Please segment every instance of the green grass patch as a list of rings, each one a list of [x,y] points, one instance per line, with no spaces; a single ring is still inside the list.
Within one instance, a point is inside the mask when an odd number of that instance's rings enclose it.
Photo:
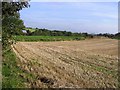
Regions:
[[[32,42],[41,41],[65,41],[78,40],[84,40],[85,38],[86,37],[78,36],[14,36],[15,40],[18,41],[31,41],[29,42],[34,41]]]
[[[26,79],[34,80],[35,78],[35,76],[31,73],[26,72],[19,67],[18,68],[17,64],[19,60],[16,56],[14,52],[13,51],[9,51],[5,53],[3,57],[2,68],[2,76],[3,74],[2,83],[2,88],[25,88],[25,86],[26,88],[25,83],[31,83]]]
[[[114,78],[118,78],[118,72],[114,70],[110,69],[112,70],[110,70],[106,68],[101,66],[91,65],[90,64],[91,68],[93,68],[95,70],[102,72],[109,75],[110,73]]]
[[[120,37],[116,38],[112,38],[115,39],[120,40]]]
[[[36,77],[32,72],[28,72],[23,69],[22,68],[17,66],[17,62],[18,63],[20,64],[19,60],[16,56],[16,55],[13,51],[9,51],[7,52],[3,55],[2,70],[2,77],[3,75],[2,82],[2,88],[27,88],[26,84],[32,84],[30,83],[36,81]]]
[[[23,72],[22,71],[17,65],[17,60],[16,62],[17,59],[15,55],[12,51],[8,51],[10,52],[5,53],[3,57],[2,68],[2,73],[3,77],[2,80],[3,78],[2,83],[2,87],[5,88],[13,88],[24,87],[24,83],[23,85],[24,79],[19,76],[19,73]]]

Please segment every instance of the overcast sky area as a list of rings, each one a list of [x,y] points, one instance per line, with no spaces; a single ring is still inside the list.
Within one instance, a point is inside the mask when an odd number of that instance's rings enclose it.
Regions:
[[[63,30],[75,32],[80,32],[97,33],[117,33],[118,31],[118,3],[116,2],[78,2],[31,2],[30,4],[30,8],[26,8],[21,11],[20,12],[22,21],[23,20],[26,27],[43,28],[44,28],[52,30]]]

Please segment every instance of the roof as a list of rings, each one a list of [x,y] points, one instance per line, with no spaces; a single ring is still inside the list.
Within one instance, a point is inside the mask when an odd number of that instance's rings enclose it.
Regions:
[[[26,30],[22,30],[23,33],[27,33],[27,31]]]

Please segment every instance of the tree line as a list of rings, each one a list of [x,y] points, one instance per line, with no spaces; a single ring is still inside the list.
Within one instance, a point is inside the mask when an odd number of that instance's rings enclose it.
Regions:
[[[22,33],[22,35],[33,36],[81,36],[85,37],[92,38],[96,36],[106,37],[111,38],[120,38],[120,33],[119,32],[115,34],[104,33],[94,34],[88,34],[87,32],[83,32],[77,33],[79,32],[74,33],[69,31],[53,30],[49,30],[44,28],[44,29],[35,28],[27,27],[26,27],[25,31],[26,29],[26,34],[24,33]],[[31,32],[30,30],[30,28],[32,31],[32,29],[35,31]]]
[[[119,39],[120,37],[120,32],[119,32],[115,34],[104,33],[104,34],[99,33],[101,34],[96,34],[96,36],[102,36],[110,38],[114,38]]]
[[[81,36],[86,37],[90,37],[94,36],[91,34],[85,33],[87,32],[81,33],[77,33],[79,32],[74,33],[69,31],[65,31],[64,29],[64,31],[58,30],[52,30],[44,29],[34,28],[36,29],[29,27],[28,27],[24,30],[26,30],[26,33],[21,34],[23,35],[32,36]],[[30,29],[36,30],[32,32],[31,32]]]

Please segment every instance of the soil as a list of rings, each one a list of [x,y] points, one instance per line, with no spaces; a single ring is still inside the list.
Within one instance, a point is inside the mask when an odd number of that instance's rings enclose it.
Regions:
[[[13,49],[16,54],[19,58],[21,62],[17,65],[29,73],[32,73],[35,77],[34,81],[31,81],[29,87],[38,87],[43,88],[47,87],[64,88],[68,88],[66,87],[73,88],[107,88],[116,88],[118,83],[117,81],[118,77],[117,78],[118,62],[118,40],[108,39],[89,39],[91,40],[72,41],[68,41],[48,42],[19,42],[13,45]]]

